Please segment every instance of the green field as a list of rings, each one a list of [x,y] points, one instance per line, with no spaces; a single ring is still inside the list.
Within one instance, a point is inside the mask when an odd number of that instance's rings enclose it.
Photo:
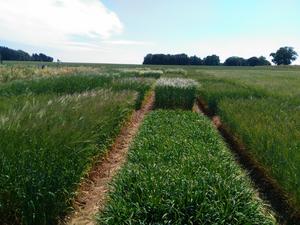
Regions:
[[[300,67],[239,67],[153,66],[95,64],[62,64],[50,63],[43,69],[36,63],[22,63],[10,62],[0,66],[0,224],[12,224],[39,225],[54,224],[69,211],[79,183],[92,166],[95,158],[104,154],[112,143],[131,113],[140,108],[145,97],[150,90],[155,90],[157,94],[156,108],[165,109],[153,112],[147,117],[129,153],[128,161],[112,184],[115,189],[110,195],[110,199],[104,212],[98,216],[99,222],[106,224],[271,224],[275,222],[268,209],[268,203],[259,199],[253,183],[235,161],[231,153],[207,119],[189,111],[195,98],[200,98],[206,102],[213,114],[219,115],[226,126],[245,145],[246,149],[264,168],[285,192],[291,205],[296,209],[300,208]],[[196,85],[186,89],[155,85],[158,78],[178,79],[193,79]],[[170,108],[175,109],[180,108],[188,111],[176,111],[164,110]]]

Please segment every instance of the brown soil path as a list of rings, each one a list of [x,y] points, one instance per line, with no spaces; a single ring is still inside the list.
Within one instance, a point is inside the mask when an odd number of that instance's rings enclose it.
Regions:
[[[129,121],[122,129],[118,137],[105,158],[101,158],[96,164],[89,174],[88,179],[81,185],[79,193],[75,201],[74,206],[75,212],[67,217],[65,222],[62,224],[71,225],[92,225],[96,224],[95,219],[95,214],[104,207],[109,189],[109,183],[124,163],[131,143],[139,128],[146,114],[152,109],[154,100],[154,93],[151,93],[147,98],[141,109],[134,112]]]

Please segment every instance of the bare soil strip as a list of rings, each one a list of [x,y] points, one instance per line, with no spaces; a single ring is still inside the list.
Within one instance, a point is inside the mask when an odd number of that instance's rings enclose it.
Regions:
[[[129,121],[122,129],[108,153],[106,157],[99,160],[89,174],[87,179],[81,184],[79,194],[76,199],[74,205],[75,212],[66,218],[63,224],[72,225],[95,225],[95,214],[104,207],[109,189],[109,183],[124,163],[131,143],[139,128],[145,116],[153,107],[154,93],[151,93],[147,98],[141,109],[134,112]]]
[[[256,161],[256,160],[247,150],[242,142],[232,134],[229,130],[221,121],[220,117],[214,114],[214,112],[210,111],[206,103],[202,99],[198,98],[196,106],[194,110],[197,112],[202,113],[209,117],[217,128],[224,139],[227,143],[234,155],[238,163],[246,170],[253,182],[255,186],[258,190],[261,198],[267,201],[271,206],[273,210],[277,213],[277,217],[278,221],[282,224],[292,225],[296,225],[300,224],[300,213],[299,209],[296,209],[289,203],[287,195],[275,180],[271,177],[268,174],[262,165]]]

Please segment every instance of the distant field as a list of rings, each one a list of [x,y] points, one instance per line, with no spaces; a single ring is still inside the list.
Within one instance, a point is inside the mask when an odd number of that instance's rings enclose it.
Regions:
[[[152,90],[158,91],[156,108],[182,108],[190,112],[195,96],[203,99],[208,105],[213,113],[220,115],[222,120],[232,133],[245,144],[248,152],[263,165],[266,170],[288,194],[291,203],[300,210],[300,67],[239,67],[155,66],[67,63],[4,62],[0,67],[0,215],[3,223],[32,225],[56,224],[57,219],[69,211],[70,204],[76,193],[76,189],[82,178],[92,166],[94,157],[103,155],[109,147],[132,111],[140,109],[147,94]],[[186,184],[193,184],[205,175],[190,176],[189,173],[180,173],[165,161],[181,154],[193,166],[198,165],[198,160],[193,161],[194,157],[202,158],[196,149],[200,146],[207,146],[201,150],[207,159],[223,168],[222,153],[230,160],[230,168],[234,168],[235,174],[240,174],[240,170],[231,158],[229,150],[219,142],[211,128],[207,128],[209,122],[202,117],[198,119],[191,113],[183,113],[183,117],[192,122],[195,133],[191,133],[189,123],[184,123],[171,111],[162,110],[147,119],[132,151],[139,156],[142,162],[137,162],[130,158],[130,163],[121,174],[122,181],[117,181],[117,192],[112,195],[115,200],[124,198],[120,194],[128,182],[132,182],[132,197],[142,187],[150,193],[152,188],[131,180],[127,173],[134,172],[136,166],[148,166],[160,163],[160,170],[148,170],[156,176],[161,176],[172,168],[180,176],[185,176]],[[236,218],[253,217],[253,222],[264,218],[267,225],[273,222],[263,209],[264,204],[253,199],[255,192],[245,174],[241,175],[243,181],[234,183],[235,191],[231,194],[227,177],[233,175],[224,173],[221,177],[215,176],[220,184],[227,184],[224,197],[217,195],[214,204],[218,202],[218,198],[236,197],[237,189],[245,187],[249,195],[243,196],[230,206],[250,204],[248,214],[241,208],[237,210]],[[157,199],[153,194],[153,199],[130,201],[118,205],[114,200],[104,216],[99,216],[101,221],[108,224],[118,218],[110,218],[112,212],[122,212],[122,216],[129,216],[135,210],[136,219],[144,212],[158,209]],[[172,89],[155,85],[158,78],[187,78],[196,81],[197,85],[189,89]],[[163,137],[172,127],[177,129],[178,140],[183,143],[198,132],[203,128],[199,135],[208,138],[192,144],[192,151],[182,152],[170,137]],[[139,149],[138,143],[145,144],[147,138],[162,141],[156,145],[158,150],[169,146],[170,154],[152,155]],[[189,209],[190,217],[183,217],[183,206],[167,212],[166,217],[174,219],[180,224],[193,219],[194,208]],[[161,196],[167,196],[170,202],[166,202],[164,210],[171,206],[174,199],[183,205],[175,196],[167,195],[172,191],[161,181]],[[220,207],[218,218],[207,212],[211,220],[227,218],[226,208]],[[173,179],[177,186],[172,189],[182,194],[180,179]],[[143,208],[125,208],[135,202],[144,203]],[[216,149],[221,155],[211,153],[208,146],[217,145]],[[147,127],[158,130],[147,135]],[[134,174],[146,180],[146,171],[142,174]],[[195,197],[200,199],[207,193],[198,193]],[[208,170],[210,163],[203,162],[202,166]],[[159,125],[156,121],[161,122],[166,128]],[[181,125],[172,126],[173,121]],[[160,147],[167,138],[171,139]],[[213,190],[214,186],[204,186]],[[187,193],[182,198],[192,196]],[[184,164],[177,164],[185,169]],[[251,221],[244,218],[244,223]],[[152,143],[148,143],[149,151]],[[148,222],[152,219],[144,217]],[[200,213],[199,218],[204,219]]]

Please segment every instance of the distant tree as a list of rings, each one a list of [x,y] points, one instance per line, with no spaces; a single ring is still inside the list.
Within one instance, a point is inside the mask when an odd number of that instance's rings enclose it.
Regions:
[[[247,66],[264,66],[271,65],[271,64],[265,57],[261,56],[262,57],[257,58],[259,57],[252,57],[248,59],[247,60],[246,62]]]
[[[247,60],[247,65],[252,66],[258,66],[260,62],[259,58],[257,57],[252,57],[248,59]]]
[[[270,66],[271,64],[264,56],[260,56],[259,59],[259,66]]]
[[[245,58],[240,57],[232,56],[234,57],[230,57],[225,60],[224,65],[227,66],[247,66],[247,60],[243,59]]]
[[[203,62],[202,62],[201,58],[200,58],[196,56],[191,56],[189,59],[189,64],[192,65],[202,65]]]
[[[0,64],[2,64],[2,56],[0,52]]]
[[[31,57],[28,53],[21,50],[19,50],[17,51],[17,55],[18,55],[16,60],[21,61],[30,61],[31,59]]]
[[[177,63],[178,61],[177,65],[188,65],[189,63],[189,57],[185,54],[177,54],[179,55],[175,55],[176,59]]]
[[[31,58],[32,58],[32,61],[36,61],[47,62],[53,62],[53,58],[45,55],[46,54],[39,53],[41,54],[33,54]]]
[[[281,47],[280,49],[275,52],[277,53],[271,53],[270,56],[273,57],[272,62],[278,65],[289,65],[294,61],[296,60],[298,55],[296,51],[295,52],[293,47]]]
[[[31,57],[27,52],[20,50],[15,50],[5,47],[1,47],[0,45],[0,53],[2,60],[6,60],[25,61],[43,61],[52,62],[53,60],[53,58],[41,53],[39,55],[37,54],[33,54]]]
[[[191,57],[187,57],[189,56],[185,54],[179,54],[173,55],[167,54],[169,55],[161,54],[149,54],[144,57],[144,59],[143,64],[147,65],[201,65],[202,62],[201,59],[195,56]]]
[[[210,55],[212,56],[207,56],[207,57],[203,59],[203,65],[213,66],[217,66],[220,65],[220,60],[219,56],[215,55]]]

